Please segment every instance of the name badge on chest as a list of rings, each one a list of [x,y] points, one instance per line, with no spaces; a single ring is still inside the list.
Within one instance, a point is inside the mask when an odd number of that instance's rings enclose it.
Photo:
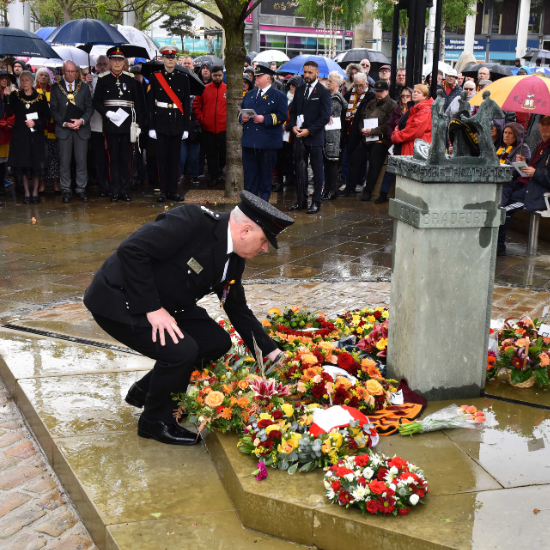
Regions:
[[[196,274],[200,274],[200,273],[203,269],[203,267],[193,258],[191,258],[187,263],[187,264]]]

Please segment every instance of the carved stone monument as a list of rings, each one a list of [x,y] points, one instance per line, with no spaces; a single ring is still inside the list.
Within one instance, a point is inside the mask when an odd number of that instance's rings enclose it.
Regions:
[[[394,246],[388,352],[388,365],[390,378],[407,378],[409,386],[431,400],[479,397],[485,378],[498,229],[504,218],[500,203],[502,183],[512,179],[512,168],[499,163],[494,152],[490,135],[493,118],[503,117],[502,112],[485,91],[484,101],[475,116],[468,120],[468,126],[477,130],[476,140],[479,145],[479,156],[469,156],[469,148],[460,148],[467,156],[452,156],[445,154],[446,130],[441,104],[442,97],[438,97],[432,107],[433,126],[431,146],[422,140],[415,141],[414,157],[390,156],[388,169],[397,175],[395,199],[390,200],[389,212],[394,219]]]

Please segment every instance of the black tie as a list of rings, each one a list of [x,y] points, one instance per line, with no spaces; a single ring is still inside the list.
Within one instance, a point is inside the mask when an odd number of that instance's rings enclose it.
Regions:
[[[306,101],[309,97],[311,85],[307,85],[306,90],[304,97],[305,100],[306,98]]]

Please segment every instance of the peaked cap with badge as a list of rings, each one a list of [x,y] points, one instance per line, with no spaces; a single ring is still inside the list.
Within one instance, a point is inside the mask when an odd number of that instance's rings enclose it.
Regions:
[[[85,293],[84,302],[101,328],[116,339],[133,349],[156,360],[152,373],[148,373],[131,388],[127,398],[128,402],[137,406],[145,405],[137,434],[167,443],[170,438],[162,426],[152,435],[150,422],[161,422],[163,426],[174,425],[172,392],[185,391],[193,369],[202,368],[228,351],[231,345],[230,336],[196,303],[211,292],[217,294],[230,321],[250,349],[254,349],[253,335],[264,356],[277,350],[278,346],[267,334],[248,306],[242,282],[245,260],[233,252],[233,241],[230,237],[230,212],[219,213],[202,206],[189,204],[160,213],[154,222],[147,223],[123,241],[117,250],[101,266]],[[275,208],[247,192],[242,192],[239,208],[262,228],[269,240],[276,245],[276,236],[295,221]],[[185,337],[176,344],[167,334],[165,346],[152,342],[152,330],[147,314],[163,309],[171,316]]]
[[[271,76],[277,75],[277,71],[272,70],[267,63],[263,62],[258,62],[255,68],[254,76],[259,76],[267,74]]]

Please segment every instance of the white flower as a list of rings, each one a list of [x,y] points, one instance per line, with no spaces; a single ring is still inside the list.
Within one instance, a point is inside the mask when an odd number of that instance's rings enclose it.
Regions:
[[[330,489],[331,485],[328,481],[325,480],[324,483],[325,489],[328,489],[326,490]]]
[[[203,422],[205,420],[204,416],[199,416],[198,420],[199,422]]]
[[[389,472],[394,475],[398,473],[399,470],[395,466],[390,468]]]
[[[333,500],[335,498],[335,494],[333,490],[331,489],[329,489],[326,493],[327,498],[331,500]]]
[[[356,490],[352,491],[352,495],[355,500],[364,500],[365,496],[368,494],[366,488],[364,487],[359,486]]]
[[[210,385],[208,381],[204,381],[204,386],[209,386]]]
[[[419,496],[416,494],[412,494],[409,498],[411,505],[413,505],[413,506],[417,504],[419,500]]]
[[[254,442],[253,443],[255,447],[258,447],[259,446],[261,442],[259,438],[255,438]]]
[[[371,468],[370,467],[366,467],[363,471],[363,477],[366,479],[371,479],[374,474],[374,470]]]
[[[348,474],[344,475],[344,479],[345,479],[350,482],[352,482],[353,481],[355,477],[353,473]]]
[[[393,490],[394,491],[396,490],[396,486],[392,483],[389,484],[389,489]]]

